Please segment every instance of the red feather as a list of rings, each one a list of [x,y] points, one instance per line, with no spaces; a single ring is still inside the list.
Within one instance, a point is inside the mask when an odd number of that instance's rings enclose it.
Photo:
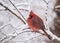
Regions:
[[[30,28],[32,30],[36,32],[39,32],[40,29],[44,32],[47,37],[48,35],[49,40],[51,38],[50,35],[49,36],[45,30],[44,31],[45,27],[43,21],[43,20],[34,13],[31,11],[29,16],[26,21],[27,21],[28,25]]]

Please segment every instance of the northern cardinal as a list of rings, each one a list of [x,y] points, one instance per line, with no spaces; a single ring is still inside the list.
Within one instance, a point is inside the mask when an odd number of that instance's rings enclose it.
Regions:
[[[26,20],[29,27],[29,28],[35,32],[39,32],[40,28],[42,30],[49,39],[51,39],[50,34],[49,36],[45,30],[44,31],[45,27],[42,19],[36,15],[33,11],[31,11],[28,18],[26,19],[28,20]]]

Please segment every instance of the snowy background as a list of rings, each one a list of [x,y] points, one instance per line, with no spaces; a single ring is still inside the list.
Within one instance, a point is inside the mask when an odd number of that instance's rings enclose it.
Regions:
[[[5,9],[3,6],[0,5],[0,43],[56,43],[54,41],[48,39],[47,36],[42,35],[38,33],[35,33],[34,32],[32,33],[32,32],[24,32],[24,31],[26,31],[26,30],[22,30],[28,28],[28,26],[25,24],[19,19],[15,16],[12,13]],[[46,29],[48,29],[49,31],[50,27],[52,27],[52,29],[54,30],[54,27],[53,24],[55,23],[53,21],[57,16],[56,12],[54,11],[54,8],[57,0],[45,0],[45,1],[44,0],[11,0],[15,6],[17,7],[17,8],[25,18],[26,20],[29,15],[29,12],[32,10],[34,11],[34,13],[36,13],[37,15],[43,19]],[[9,0],[0,0],[0,3],[1,3],[6,6],[24,20],[18,12],[18,11],[14,8],[14,6],[12,5]],[[29,31],[29,29],[27,29],[27,31]],[[23,31],[24,33],[22,33]],[[54,36],[53,38],[55,38]],[[51,35],[51,36],[53,36]],[[45,1],[46,1],[46,2]],[[48,32],[48,31],[47,31]],[[50,34],[50,33],[49,33]],[[58,38],[57,39],[58,39]]]

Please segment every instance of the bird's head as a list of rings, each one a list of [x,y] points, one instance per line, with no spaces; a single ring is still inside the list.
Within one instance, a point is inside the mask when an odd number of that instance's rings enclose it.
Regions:
[[[33,11],[31,11],[29,17],[29,19],[31,19],[36,16]]]

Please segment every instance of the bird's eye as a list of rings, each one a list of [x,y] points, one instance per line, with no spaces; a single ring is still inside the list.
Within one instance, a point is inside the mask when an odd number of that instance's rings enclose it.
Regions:
[[[33,16],[29,16],[29,19],[32,19]]]

